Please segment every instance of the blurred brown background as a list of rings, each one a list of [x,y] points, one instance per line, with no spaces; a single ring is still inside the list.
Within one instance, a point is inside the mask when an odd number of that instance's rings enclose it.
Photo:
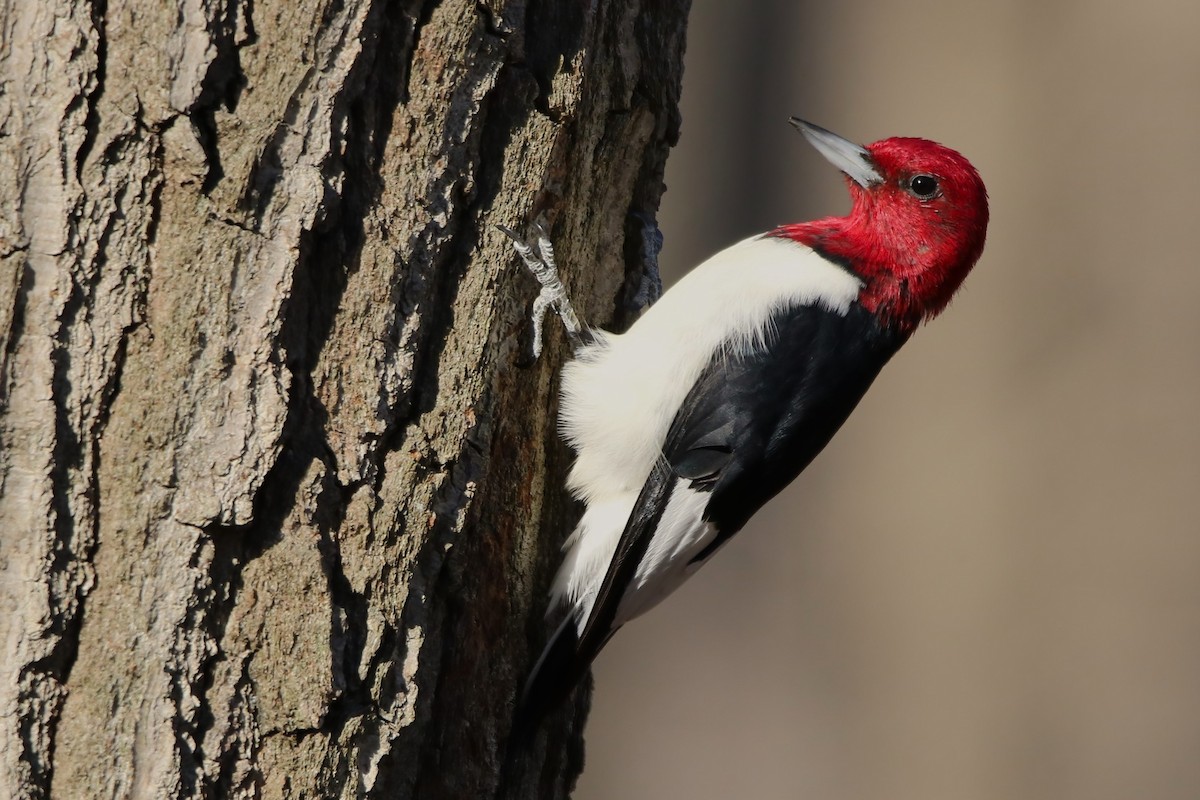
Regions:
[[[586,767],[576,798],[793,798],[914,800],[1200,798],[1200,274],[1195,237],[1200,228],[1200,6],[1179,2],[944,2],[804,4],[782,0],[696,0],[689,35],[682,142],[669,162],[663,262],[668,277],[754,231],[848,208],[840,179],[786,122],[795,113],[860,142],[903,134],[933,138],[963,151],[980,169],[991,192],[992,220],[986,253],[949,313],[919,334],[886,370],[851,421],[808,472],[679,593],[617,636],[598,661]]]

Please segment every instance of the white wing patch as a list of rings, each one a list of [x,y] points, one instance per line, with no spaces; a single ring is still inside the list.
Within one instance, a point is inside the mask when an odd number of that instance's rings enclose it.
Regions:
[[[690,563],[718,534],[713,524],[703,521],[703,512],[710,494],[688,488],[689,481],[678,480],[643,558],[617,609],[614,625],[618,626],[650,610],[683,583],[701,564]],[[562,601],[573,609],[580,627],[586,622],[636,497],[632,496],[617,502],[591,504],[566,546],[567,553],[553,586],[551,611]]]
[[[691,564],[692,559],[715,538],[717,531],[712,524],[704,521],[702,515],[711,494],[688,488],[688,481],[679,480],[676,484],[658,527],[655,531],[647,552],[619,605],[613,626],[620,625],[650,610],[682,584],[702,564]]]

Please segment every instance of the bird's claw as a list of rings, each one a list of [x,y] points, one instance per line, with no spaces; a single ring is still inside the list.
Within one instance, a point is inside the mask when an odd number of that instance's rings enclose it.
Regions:
[[[548,233],[540,221],[534,221],[533,228],[537,238],[532,242],[527,242],[505,225],[496,225],[497,229],[512,240],[512,245],[526,266],[541,286],[541,290],[534,303],[531,315],[533,330],[532,354],[535,361],[540,356],[543,344],[543,322],[546,311],[552,308],[562,321],[573,347],[578,348],[582,343],[582,328],[558,273],[552,243]]]

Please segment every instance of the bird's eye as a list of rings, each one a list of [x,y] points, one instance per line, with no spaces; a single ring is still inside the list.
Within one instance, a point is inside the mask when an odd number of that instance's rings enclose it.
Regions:
[[[909,182],[909,188],[914,195],[921,199],[929,199],[933,197],[938,193],[939,189],[938,181],[934,176],[926,174],[920,174],[911,178]]]

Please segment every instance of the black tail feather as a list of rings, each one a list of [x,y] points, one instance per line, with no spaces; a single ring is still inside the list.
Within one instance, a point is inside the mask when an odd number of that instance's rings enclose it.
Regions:
[[[619,628],[616,618],[621,601],[647,550],[672,495],[675,474],[665,458],[660,457],[643,487],[600,586],[588,607],[589,615],[581,632],[573,614],[569,613],[553,635],[536,663],[519,699],[510,738],[515,745],[522,746],[532,738],[544,716],[563,702],[578,683],[591,663]]]
[[[585,673],[595,653],[580,653],[578,629],[573,615],[568,615],[555,632],[534,666],[518,701],[510,737],[513,744],[523,745],[532,739],[544,717],[564,702]]]
[[[519,698],[510,736],[514,743],[524,744],[532,738],[543,718],[563,702],[582,676],[588,662],[580,659],[578,652],[578,631],[573,615],[568,615],[553,635],[535,664]]]

